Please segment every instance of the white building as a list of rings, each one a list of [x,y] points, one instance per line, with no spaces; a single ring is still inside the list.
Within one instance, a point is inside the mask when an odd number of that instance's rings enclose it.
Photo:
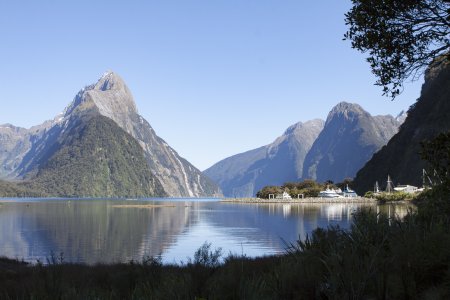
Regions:
[[[398,185],[398,186],[394,188],[394,191],[400,192],[413,193],[418,192],[418,188],[414,186],[408,185]]]

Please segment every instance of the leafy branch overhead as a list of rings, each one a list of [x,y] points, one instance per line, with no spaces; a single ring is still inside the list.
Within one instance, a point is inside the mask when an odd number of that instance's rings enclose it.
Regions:
[[[370,64],[372,71],[377,77],[376,85],[382,86],[384,95],[389,96],[393,99],[401,93],[404,81],[411,77],[415,80],[438,56],[445,56],[446,60],[450,60],[450,0],[353,0],[353,6],[345,15],[345,22],[349,28],[343,39],[351,41],[352,47],[364,53],[369,52],[367,60]]]

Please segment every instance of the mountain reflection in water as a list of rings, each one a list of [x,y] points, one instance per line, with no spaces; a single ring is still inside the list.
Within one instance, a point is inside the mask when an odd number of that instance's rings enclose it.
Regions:
[[[0,256],[45,262],[52,252],[58,256],[62,253],[66,262],[101,263],[126,262],[133,259],[139,261],[148,256],[162,256],[164,262],[175,262],[186,261],[206,241],[211,242],[213,248],[222,247],[224,255],[230,253],[257,256],[283,252],[286,247],[286,242],[293,242],[300,238],[304,239],[314,228],[338,225],[343,228],[348,228],[351,222],[351,214],[363,205],[347,204],[245,204],[223,203],[215,201],[196,201],[191,198],[179,201],[133,201],[111,200],[54,200],[7,202],[0,205]],[[156,204],[161,206],[142,208],[137,206],[119,207],[118,206],[129,204]],[[391,213],[404,213],[407,209],[395,207]]]

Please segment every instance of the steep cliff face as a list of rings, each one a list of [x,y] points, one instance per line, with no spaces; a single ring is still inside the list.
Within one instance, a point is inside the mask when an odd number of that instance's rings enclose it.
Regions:
[[[27,133],[26,129],[14,126],[10,124],[5,124],[0,126],[0,178],[3,178],[14,175],[12,174],[17,167],[24,155],[24,153],[28,147],[29,141],[26,137]]]
[[[377,116],[373,117],[360,106],[356,104],[341,102],[330,111],[323,129],[312,146],[305,158],[302,177],[314,179],[320,182],[331,180],[335,182],[339,182],[348,177],[354,177],[359,169],[371,158],[373,154],[389,141],[389,140],[397,131],[400,124],[396,119],[391,116]]]
[[[430,140],[442,132],[450,130],[450,63],[441,62],[443,63],[428,69],[425,75],[425,82],[422,87],[421,96],[413,106],[408,110],[408,115],[397,134],[393,136],[389,143],[374,155],[357,174],[355,181],[355,189],[361,194],[369,190],[373,190],[373,186],[376,180],[379,182],[382,188],[389,174],[395,184],[410,184],[418,186],[422,186],[422,169],[427,167],[424,161],[421,160],[420,155],[421,148],[420,143],[424,140]]]
[[[247,197],[254,196],[258,190],[267,185],[273,185],[282,184],[288,181],[296,181],[301,177],[303,170],[303,162],[305,157],[311,146],[323,127],[324,121],[318,119],[302,123],[300,122],[288,128],[283,135],[278,138],[271,144],[230,157],[221,161],[204,171],[204,173],[219,184],[225,196],[234,197]]]
[[[201,172],[184,159],[162,139],[158,137],[150,125],[143,117],[139,115],[131,93],[122,79],[116,74],[112,72],[107,72],[94,84],[83,88],[61,115],[59,115],[52,121],[39,126],[37,130],[30,129],[15,137],[9,137],[5,144],[9,147],[0,148],[1,152],[7,153],[1,157],[3,173],[10,176],[22,177],[30,180],[38,176],[41,168],[71,139],[63,138],[77,126],[80,120],[87,121],[98,116],[103,116],[111,120],[137,142],[143,150],[143,154],[152,173],[162,185],[167,195],[174,197],[196,197],[220,195],[220,189],[210,180],[201,174]],[[20,154],[24,157],[11,160],[14,154]],[[10,135],[2,134],[1,137]],[[9,149],[19,149],[13,151]]]
[[[148,122],[138,113],[134,100],[130,91],[120,76],[112,72],[106,72],[99,80],[96,84],[87,87],[79,92],[72,103],[66,110],[64,118],[73,115],[92,113],[98,113],[111,119],[123,129],[137,140],[143,149],[148,163],[154,174],[159,180],[168,194],[173,197],[200,197],[217,195],[221,194],[220,189],[210,179],[206,177],[196,168],[183,158],[161,138],[157,136],[155,132]]]

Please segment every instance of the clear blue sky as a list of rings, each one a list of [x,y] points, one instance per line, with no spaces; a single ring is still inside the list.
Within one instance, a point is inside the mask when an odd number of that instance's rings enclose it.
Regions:
[[[270,143],[291,124],[316,118],[325,118],[333,106],[341,101],[356,102],[372,114],[395,114],[409,107],[419,96],[422,80],[407,84],[404,93],[393,102],[381,94],[381,88],[374,86],[375,80],[362,54],[350,48],[350,42],[341,40],[345,31],[344,14],[350,7],[350,1],[209,0],[149,1],[18,1],[0,1],[0,123],[11,123],[18,126],[29,127],[52,118],[69,104],[79,89],[97,80],[105,70],[114,70],[125,80],[132,92],[141,115],[149,121],[159,136],[166,140],[178,152],[201,170],[226,157]]]

